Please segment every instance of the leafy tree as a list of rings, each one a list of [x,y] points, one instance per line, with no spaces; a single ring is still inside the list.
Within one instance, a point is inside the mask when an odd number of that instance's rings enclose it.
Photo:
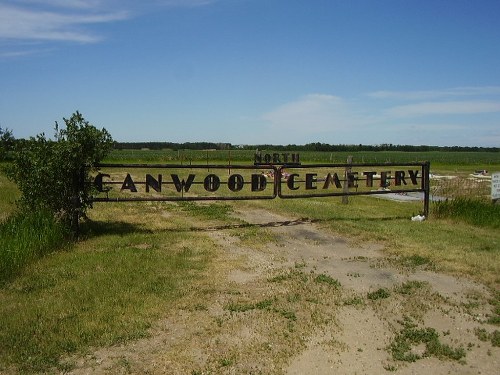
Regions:
[[[104,128],[100,130],[92,125],[77,111],[68,119],[64,119],[65,127],[61,129],[56,121],[54,140],[47,139],[44,134],[18,142],[12,165],[8,170],[8,175],[18,186],[21,192],[21,209],[34,210],[42,208],[48,209],[66,224],[76,230],[78,226],[79,217],[85,215],[87,208],[91,207],[91,196],[94,190],[90,173],[95,170],[95,165],[103,159],[111,149],[113,145],[112,137]]]
[[[0,161],[6,159],[7,155],[8,152],[11,151],[14,145],[15,139],[13,135],[12,131],[7,128],[3,130],[1,126],[0,128]]]

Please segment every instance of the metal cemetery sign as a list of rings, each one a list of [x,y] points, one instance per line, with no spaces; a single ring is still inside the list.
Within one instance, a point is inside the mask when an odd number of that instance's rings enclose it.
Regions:
[[[284,199],[319,197],[384,194],[405,194],[419,192],[423,194],[424,214],[428,215],[429,203],[429,162],[420,163],[346,164],[300,164],[298,154],[286,154],[287,164],[278,165],[286,158],[281,154],[267,154],[255,159],[254,165],[183,165],[161,164],[99,164],[99,172],[94,179],[94,184],[98,193],[93,199],[94,202],[155,201],[222,200],[273,199],[278,197]]]

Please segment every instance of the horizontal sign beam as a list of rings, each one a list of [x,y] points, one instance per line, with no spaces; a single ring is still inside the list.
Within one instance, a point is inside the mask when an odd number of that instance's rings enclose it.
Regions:
[[[159,201],[233,200],[272,199],[278,197],[284,199],[341,196],[370,195],[375,194],[424,192],[424,214],[427,215],[429,204],[429,174],[430,164],[426,162],[416,163],[370,163],[352,164],[266,165],[199,165],[155,164],[98,164],[99,173],[94,176],[94,183],[97,193],[92,202]]]

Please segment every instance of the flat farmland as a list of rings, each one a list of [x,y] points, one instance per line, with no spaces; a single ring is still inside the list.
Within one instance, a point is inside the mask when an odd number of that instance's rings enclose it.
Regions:
[[[355,195],[345,205],[340,197],[209,202],[96,202],[82,228],[82,238],[70,246],[34,261],[0,288],[0,374],[35,373],[267,374],[392,373],[400,374],[497,373],[500,350],[500,234],[497,227],[472,224],[455,217],[439,217],[434,214],[437,203],[431,203],[431,215],[422,223],[410,220],[422,209],[421,201],[393,201]],[[350,154],[357,163],[370,163],[430,161],[433,174],[453,175],[453,180],[434,180],[433,189],[453,196],[477,170],[500,171],[499,153],[315,153],[300,152],[300,163],[344,163]],[[106,163],[148,163],[252,165],[254,151],[182,151],[124,150],[111,153]],[[4,191],[2,205],[8,213],[16,211],[12,201],[18,192],[6,179],[0,178]],[[467,189],[468,197],[487,201],[488,187]],[[135,170],[134,179],[142,180],[148,168]],[[118,185],[123,184],[123,174],[116,174]],[[170,194],[176,194],[175,185],[169,185]],[[160,169],[151,174],[157,178]]]

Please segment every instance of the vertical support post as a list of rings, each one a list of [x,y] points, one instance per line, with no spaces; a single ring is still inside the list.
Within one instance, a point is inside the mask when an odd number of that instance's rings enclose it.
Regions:
[[[423,215],[427,218],[429,214],[430,192],[430,162],[428,161],[423,164],[423,176],[422,181],[424,193],[424,206]]]
[[[274,176],[273,175],[274,193],[274,198],[278,197],[276,196],[281,196],[281,182],[282,169],[284,166],[277,167],[273,165],[272,167]]]
[[[351,173],[352,169],[351,165],[353,160],[353,156],[348,156],[347,161],[349,165],[345,170],[344,183],[343,190],[342,203],[344,204],[348,204],[349,202],[348,194],[349,190],[349,186],[348,177],[349,173]]]

